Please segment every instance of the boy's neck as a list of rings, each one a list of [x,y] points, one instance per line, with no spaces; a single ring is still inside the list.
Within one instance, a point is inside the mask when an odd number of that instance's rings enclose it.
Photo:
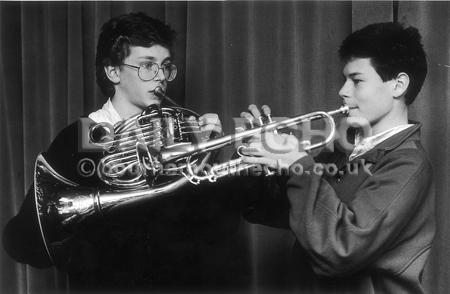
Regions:
[[[394,109],[379,121],[371,126],[372,128],[372,135],[376,135],[383,132],[398,126],[408,124],[408,109],[406,105],[402,105],[402,107],[398,107]]]
[[[136,106],[132,104],[126,99],[120,99],[120,96],[116,95],[111,98],[111,102],[115,109],[122,119],[127,119],[136,114],[140,113],[141,109]]]

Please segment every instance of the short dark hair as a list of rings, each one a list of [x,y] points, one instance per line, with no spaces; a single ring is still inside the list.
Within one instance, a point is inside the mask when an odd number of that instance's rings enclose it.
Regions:
[[[102,26],[97,44],[96,59],[96,77],[97,83],[104,95],[111,98],[115,93],[114,85],[108,78],[104,70],[104,66],[119,66],[130,53],[130,46],[135,46],[150,47],[154,45],[160,45],[168,49],[173,57],[173,44],[175,40],[176,34],[170,27],[159,20],[152,18],[141,12],[120,15],[111,19]]]
[[[412,103],[421,89],[427,73],[427,66],[426,55],[421,42],[421,36],[416,28],[412,27],[405,27],[399,23],[390,22],[380,23],[372,24],[354,32],[343,41],[339,51],[339,55],[344,62],[348,62],[352,58],[370,58],[373,66],[384,82],[393,79],[401,72],[406,73],[410,79],[410,83],[405,95],[405,102],[407,106]]]

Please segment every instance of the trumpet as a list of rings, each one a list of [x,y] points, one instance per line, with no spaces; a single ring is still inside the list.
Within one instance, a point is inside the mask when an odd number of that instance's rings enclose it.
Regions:
[[[318,111],[276,122],[271,121],[270,113],[268,116],[269,124],[212,140],[195,144],[186,145],[168,149],[162,148],[156,161],[162,164],[183,158],[189,158],[193,156],[218,149],[244,139],[267,132],[273,132],[296,125],[321,119],[326,120],[331,131],[324,140],[313,144],[309,142],[304,142],[303,150],[307,151],[323,147],[330,143],[335,136],[336,130],[336,125],[333,116],[338,115],[348,115],[350,107],[345,105],[336,110],[326,112],[322,111]],[[238,158],[222,164],[217,165],[206,171],[202,171],[200,176],[190,164],[188,159],[186,166],[186,173],[183,174],[192,184],[199,184],[202,180],[207,180],[214,183],[218,178],[234,173],[251,168],[254,164],[243,164],[242,158]],[[242,157],[238,148],[238,155]]]

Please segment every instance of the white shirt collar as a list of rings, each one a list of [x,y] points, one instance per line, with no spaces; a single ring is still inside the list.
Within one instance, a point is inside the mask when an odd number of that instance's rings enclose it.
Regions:
[[[118,113],[114,107],[111,101],[111,99],[108,99],[106,103],[104,104],[102,108],[94,112],[90,113],[88,117],[92,119],[94,121],[98,123],[101,122],[106,122],[112,124],[113,126],[118,122],[122,121],[123,120]]]
[[[373,149],[377,145],[385,140],[402,131],[414,125],[412,124],[403,124],[390,129],[375,135],[368,137],[364,138],[358,133],[355,139],[355,147],[348,160],[352,160],[357,157]]]

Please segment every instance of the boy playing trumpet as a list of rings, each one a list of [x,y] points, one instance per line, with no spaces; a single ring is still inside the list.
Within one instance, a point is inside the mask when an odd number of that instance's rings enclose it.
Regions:
[[[292,135],[274,134],[265,134],[265,138],[279,142],[283,147],[284,153],[267,150],[261,138],[254,138],[242,152],[247,155],[244,162],[263,164],[275,168],[281,165],[291,167],[291,172],[282,183],[289,205],[288,218],[289,226],[296,237],[294,271],[293,277],[298,287],[306,293],[423,293],[421,282],[422,273],[434,235],[434,196],[432,192],[432,180],[431,167],[420,142],[420,123],[408,121],[408,106],[413,102],[421,88],[427,72],[426,58],[418,31],[412,27],[406,28],[397,23],[379,23],[367,26],[349,35],[342,44],[338,53],[345,64],[343,69],[344,83],[339,93],[344,104],[350,107],[349,122],[367,121],[371,132],[356,132],[354,149],[347,153],[336,147],[333,152],[322,153],[316,158],[303,151],[298,142]],[[264,221],[258,211],[262,204],[275,201],[260,198],[260,204],[255,203],[247,214],[247,219],[258,222]],[[317,172],[317,163],[334,164],[338,172],[331,174]],[[345,167],[350,163],[358,163],[358,171],[350,173]],[[295,173],[293,167],[302,166],[302,173]],[[254,106],[249,112],[257,116]]]

